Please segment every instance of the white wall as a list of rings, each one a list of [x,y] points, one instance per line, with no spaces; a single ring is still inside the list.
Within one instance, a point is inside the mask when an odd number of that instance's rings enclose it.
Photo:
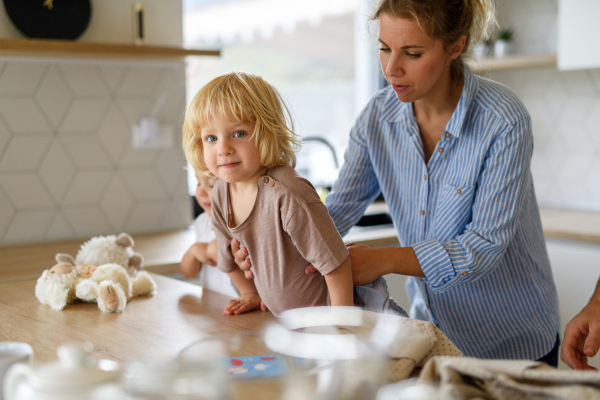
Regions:
[[[86,42],[133,43],[133,4],[142,3],[145,8],[146,36],[146,44],[155,45],[162,45],[181,46],[183,42],[182,35],[182,0],[146,0],[142,1],[130,0],[97,0],[92,2],[92,14],[88,28],[78,40]],[[8,16],[4,7],[0,7],[0,37],[9,38],[20,38],[24,37],[14,25]]]
[[[188,228],[192,215],[191,202],[187,189],[186,163],[181,146],[181,129],[185,107],[185,64],[181,62],[149,60],[115,60],[59,58],[29,58],[3,56],[0,60],[0,245],[73,239],[106,234],[150,232]],[[93,16],[89,28],[82,37],[82,41],[132,43],[132,0],[99,0],[93,2]],[[142,3],[147,6],[148,44],[181,46],[182,41],[181,1],[149,0]],[[161,125],[169,124],[175,133],[171,148],[137,150],[132,148],[132,126],[148,115],[166,94],[167,99],[155,115]],[[21,37],[7,19],[4,8],[0,6],[0,37]]]

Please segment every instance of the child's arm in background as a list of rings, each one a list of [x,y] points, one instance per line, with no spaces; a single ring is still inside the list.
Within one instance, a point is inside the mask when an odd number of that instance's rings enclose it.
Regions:
[[[232,272],[227,274],[237,287],[240,293],[240,297],[238,299],[230,300],[224,310],[224,314],[229,315],[245,313],[257,309],[261,309],[262,311],[266,311],[266,306],[262,302],[254,284],[253,281],[246,279],[244,273],[241,269],[237,268]]]
[[[347,257],[339,266],[328,274],[324,275],[328,289],[332,306],[354,306],[353,295],[353,283],[350,257]]]
[[[214,253],[214,249],[216,246],[216,240],[214,240],[210,243],[195,243],[187,250],[182,259],[180,266],[181,272],[186,279],[190,279],[196,277],[199,273],[202,267],[202,262],[214,266],[217,264],[217,259]]]

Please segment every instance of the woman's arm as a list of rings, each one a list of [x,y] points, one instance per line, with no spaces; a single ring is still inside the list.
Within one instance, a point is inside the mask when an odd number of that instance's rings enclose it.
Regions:
[[[325,278],[329,293],[332,306],[354,306],[353,297],[353,293],[352,274],[350,262],[350,257],[348,257],[335,269],[324,276]]]

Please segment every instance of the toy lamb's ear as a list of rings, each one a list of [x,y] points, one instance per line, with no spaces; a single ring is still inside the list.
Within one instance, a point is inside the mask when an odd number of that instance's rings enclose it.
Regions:
[[[129,258],[129,262],[128,264],[129,266],[139,270],[140,269],[142,268],[143,262],[143,257],[142,255],[138,253],[134,253],[134,255]]]
[[[132,238],[129,234],[125,233],[121,233],[117,238],[116,240],[116,244],[123,247],[129,247],[134,245],[134,242]]]
[[[63,253],[57,253],[55,257],[57,263],[64,263],[69,264],[73,266],[77,265],[76,264],[74,259],[71,255]]]

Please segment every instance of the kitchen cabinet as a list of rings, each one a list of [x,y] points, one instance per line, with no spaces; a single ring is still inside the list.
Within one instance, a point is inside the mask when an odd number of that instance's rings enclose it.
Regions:
[[[563,70],[588,69],[600,67],[600,48],[597,46],[600,39],[600,26],[597,21],[597,17],[600,13],[600,2],[596,0],[559,0],[558,21],[558,69]]]

